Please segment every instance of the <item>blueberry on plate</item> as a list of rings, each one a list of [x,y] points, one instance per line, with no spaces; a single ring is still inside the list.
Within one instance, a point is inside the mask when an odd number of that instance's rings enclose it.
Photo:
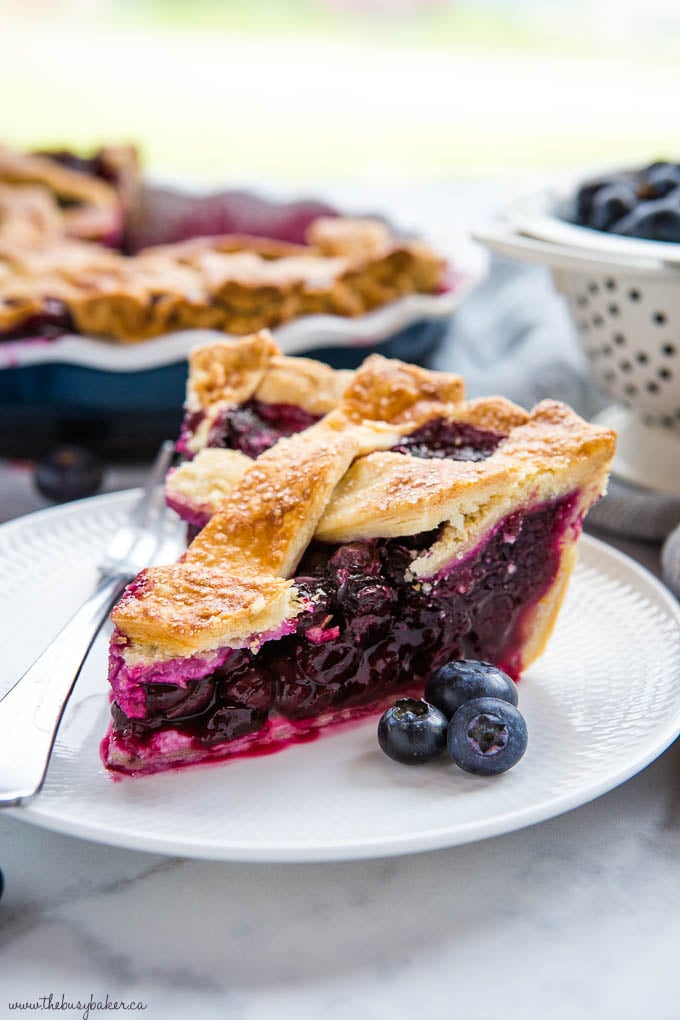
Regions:
[[[399,700],[382,715],[378,725],[378,741],[381,748],[386,755],[403,764],[414,765],[428,762],[442,754],[446,747],[448,721],[445,715],[435,707],[421,700],[406,698]]]
[[[455,763],[464,771],[482,776],[490,776],[502,773],[513,767],[525,753],[528,739],[526,723],[518,709],[510,703],[496,698],[479,698],[465,703],[455,714],[449,723],[447,739],[448,750]]]
[[[37,465],[35,473],[35,485],[42,494],[54,502],[60,503],[93,495],[101,486],[103,475],[102,464],[96,456],[85,448],[76,446],[63,446],[55,449],[42,461]]]
[[[436,707],[450,719],[465,702],[484,697],[499,698],[516,706],[518,702],[517,686],[508,675],[498,667],[488,662],[472,660],[460,660],[447,663],[432,674],[426,684],[424,694],[425,700]]]

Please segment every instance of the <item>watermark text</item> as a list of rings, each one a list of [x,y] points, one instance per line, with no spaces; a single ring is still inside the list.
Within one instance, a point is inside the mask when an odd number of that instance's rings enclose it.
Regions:
[[[9,1011],[25,1012],[44,1011],[56,1011],[66,1013],[72,1012],[77,1014],[84,1020],[91,1020],[92,1015],[98,1012],[134,1012],[146,1010],[148,1004],[137,1000],[127,1000],[111,998],[107,993],[104,999],[90,995],[88,999],[69,999],[63,992],[59,998],[53,992],[33,1000],[8,1002]]]

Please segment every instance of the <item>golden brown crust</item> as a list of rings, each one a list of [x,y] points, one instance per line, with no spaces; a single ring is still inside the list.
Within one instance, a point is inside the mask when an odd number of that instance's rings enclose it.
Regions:
[[[170,505],[176,508],[189,507],[194,515],[211,516],[216,513],[253,462],[240,451],[211,448],[206,448],[201,450],[193,460],[185,462],[168,473],[165,484],[166,497]]]
[[[321,423],[289,438],[279,440],[275,446],[261,455],[241,478],[215,515],[190,546],[185,556],[186,563],[198,562],[207,567],[232,571],[249,571],[286,577],[291,575],[313,536],[316,525],[336,486],[347,470],[359,448],[359,441],[352,428],[338,433]]]
[[[106,182],[95,176],[65,167],[59,162],[47,156],[17,152],[5,146],[0,146],[0,179],[15,184],[43,184],[58,198],[105,207],[115,199],[115,191]]]
[[[460,376],[451,374],[434,372],[395,360],[385,358],[376,354],[366,359],[345,391],[339,409],[349,420],[357,422],[368,419],[407,426],[415,426],[436,416],[445,416],[446,410],[461,401],[464,396],[464,382]]]
[[[239,336],[262,328],[278,326],[304,314],[321,313],[355,316],[411,292],[437,292],[442,278],[442,261],[425,246],[401,241],[376,254],[369,251],[355,257],[328,255],[317,249],[252,238],[226,236],[200,239],[147,249],[132,257],[115,255],[102,265],[100,247],[83,245],[78,270],[60,266],[61,242],[48,243],[34,260],[30,248],[23,252],[20,271],[26,282],[32,280],[35,306],[55,296],[52,283],[66,275],[72,288],[64,299],[76,327],[83,333],[110,337],[123,342],[136,342],[182,328],[212,328]],[[12,260],[6,259],[0,281],[0,302],[10,300],[13,283]],[[0,331],[8,328],[0,303]],[[365,225],[356,239],[356,248],[361,247]],[[51,261],[51,276],[45,276],[45,261]],[[92,258],[87,264],[88,247]]]
[[[62,218],[58,209],[50,195],[42,189],[28,185],[20,187],[9,187],[0,183],[0,241],[21,247],[31,247],[60,236],[62,232]]]
[[[192,453],[196,453],[207,445],[213,426],[223,410],[231,406],[244,403],[252,398],[264,378],[273,357],[279,356],[279,350],[268,330],[263,330],[238,340],[225,340],[197,346],[190,351],[185,407],[189,415],[201,412],[201,419],[186,440],[186,447]]]
[[[226,340],[196,347],[190,352],[187,388],[186,409],[189,413],[202,412],[203,417],[186,443],[190,452],[195,453],[206,446],[213,426],[223,409],[255,399],[265,404],[290,404],[316,417],[321,417],[336,407],[344,390],[353,377],[351,371],[335,370],[320,362],[305,358],[291,358],[282,355],[268,330],[262,330],[251,336],[236,340]]]
[[[262,577],[249,576],[245,578],[230,575],[223,571],[207,569],[197,562],[145,569],[127,590],[112,612],[113,623],[137,646],[136,655],[163,658],[187,656],[221,647],[241,647],[252,643],[254,634],[273,631],[300,611],[302,604],[291,582],[270,575]]]
[[[190,410],[206,410],[211,407],[243,403],[251,398],[260,384],[272,357],[280,352],[269,331],[260,331],[252,336],[236,342],[226,340],[193,348],[189,356],[189,371],[187,395],[187,404]]]
[[[20,192],[27,185],[40,189],[51,206],[53,217],[58,218],[60,225],[59,233],[70,237],[91,240],[104,240],[120,232],[122,211],[134,200],[137,184],[136,152],[132,147],[110,147],[99,152],[99,160],[112,178],[120,181],[120,190],[97,175],[68,167],[47,155],[21,153],[0,145],[0,180]],[[51,230],[43,234],[43,241],[55,235]]]
[[[112,621],[133,643],[126,653],[128,660],[193,654],[220,646],[244,644],[250,635],[276,628],[302,608],[295,589],[281,580],[291,575],[313,536],[316,525],[335,488],[358,452],[373,440],[375,447],[385,442],[382,433],[363,426],[329,427],[323,420],[306,431],[280,441],[243,472],[217,512],[190,545],[182,560],[173,566],[143,571],[114,610]]]
[[[140,258],[149,258],[153,259],[167,257],[187,265],[194,266],[200,265],[204,258],[217,254],[252,253],[264,260],[277,259],[299,255],[309,255],[309,247],[302,245],[244,234],[201,236],[170,244],[149,246],[140,250],[138,254]]]
[[[557,575],[552,585],[539,601],[525,613],[523,621],[521,669],[526,669],[542,654],[556,623],[557,617],[565,597],[572,572],[578,557],[575,535],[566,534]]]
[[[325,256],[346,258],[353,265],[346,275],[346,282],[353,281],[367,307],[375,307],[386,301],[395,281],[401,277],[401,286],[406,293],[414,291],[437,292],[443,279],[444,261],[423,243],[393,236],[384,221],[364,218],[322,217],[313,222],[307,230],[306,239]]]
[[[393,239],[386,224],[377,220],[340,217],[320,217],[311,223],[306,232],[306,240],[325,255],[351,257],[382,256],[393,247]]]
[[[460,402],[448,416],[452,421],[469,423],[481,429],[503,435],[507,434],[514,428],[527,422],[530,416],[527,411],[503,397],[484,397]]]
[[[351,370],[336,370],[321,362],[306,358],[275,355],[269,359],[267,368],[254,394],[255,399],[267,404],[289,404],[298,407],[312,415],[323,416],[335,408],[354,375]]]
[[[543,401],[524,422],[512,428],[493,455],[479,462],[421,459],[391,452],[375,453],[354,463],[342,480],[317,527],[316,537],[327,542],[342,542],[375,537],[397,537],[431,530],[446,520],[456,525],[446,550],[449,559],[490,526],[491,519],[503,517],[509,505],[526,505],[562,495],[576,488],[586,489],[589,505],[600,494],[606,482],[615,444],[614,432],[587,423],[566,406],[553,401]],[[441,569],[440,562],[432,569]]]

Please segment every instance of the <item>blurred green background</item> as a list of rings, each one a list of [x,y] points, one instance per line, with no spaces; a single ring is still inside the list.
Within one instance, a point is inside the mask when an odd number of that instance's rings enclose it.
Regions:
[[[585,163],[643,161],[662,155],[679,155],[676,128],[680,81],[680,5],[674,0],[651,0],[617,4],[579,0],[481,0],[474,2],[435,0],[191,0],[1,0],[0,140],[20,146],[68,145],[89,148],[102,141],[137,141],[151,169],[239,182],[256,179],[419,180],[477,176],[509,177]]]

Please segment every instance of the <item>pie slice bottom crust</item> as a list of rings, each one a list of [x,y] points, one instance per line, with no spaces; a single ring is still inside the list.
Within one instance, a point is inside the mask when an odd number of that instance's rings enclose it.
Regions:
[[[501,400],[463,402],[450,378],[373,357],[359,370],[334,410],[304,431],[278,441],[225,487],[224,501],[176,566],[144,570],[114,609],[109,675],[112,692],[112,724],[101,750],[107,768],[133,774],[278,750],[292,742],[312,739],[327,729],[379,712],[399,695],[420,694],[429,673],[449,659],[466,657],[494,661],[516,678],[541,653],[554,624],[571,573],[584,515],[605,487],[614,446],[613,433],[586,423],[563,405],[545,401],[530,414]]]

